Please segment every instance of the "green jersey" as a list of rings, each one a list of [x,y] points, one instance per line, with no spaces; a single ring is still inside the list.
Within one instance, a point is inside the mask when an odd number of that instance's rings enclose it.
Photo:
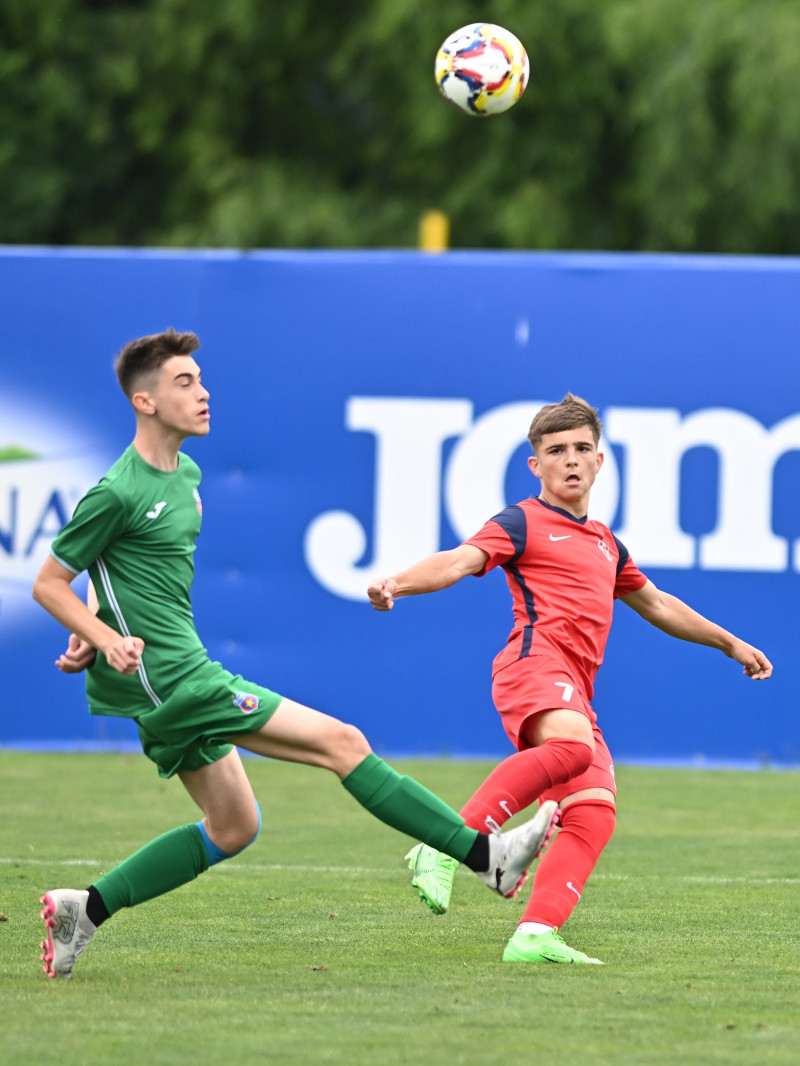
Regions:
[[[88,569],[99,600],[98,617],[121,634],[141,637],[145,643],[141,664],[135,675],[124,675],[111,668],[101,653],[86,675],[87,694],[92,714],[134,717],[161,705],[181,682],[207,661],[207,653],[195,629],[190,596],[194,572],[193,554],[201,523],[200,470],[194,461],[181,452],[177,469],[166,473],[149,465],[131,445],[95,487],[80,501],[73,516],[52,543],[52,555],[62,565],[76,574]]]

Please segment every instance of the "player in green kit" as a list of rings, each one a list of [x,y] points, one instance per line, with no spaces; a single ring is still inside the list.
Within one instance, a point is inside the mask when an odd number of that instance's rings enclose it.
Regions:
[[[132,341],[119,353],[115,365],[119,383],[133,406],[137,423],[133,443],[82,501],[57,538],[34,584],[33,597],[71,632],[67,649],[55,663],[65,673],[85,671],[90,713],[135,718],[143,748],[163,778],[177,775],[202,812],[202,820],[172,830],[150,842],[85,889],[53,889],[42,897],[46,933],[42,957],[47,976],[66,978],[99,926],[121,908],[135,905],[176,888],[253,843],[261,828],[261,813],[235,746],[272,758],[312,765],[333,771],[356,800],[379,819],[468,865],[492,890],[512,896],[551,831],[558,811],[554,802],[541,809],[535,818],[507,833],[481,833],[466,826],[463,818],[413,779],[400,775],[373,753],[359,729],[233,675],[209,658],[194,626],[190,594],[194,572],[193,555],[201,521],[198,466],[180,450],[184,439],[209,433],[209,396],[192,353],[200,347],[196,334],[169,331]],[[88,605],[74,593],[70,582],[86,569],[91,579]]]

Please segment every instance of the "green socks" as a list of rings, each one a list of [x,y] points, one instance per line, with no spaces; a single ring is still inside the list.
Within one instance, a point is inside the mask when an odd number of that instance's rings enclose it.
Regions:
[[[374,753],[366,757],[341,783],[359,803],[384,823],[463,862],[469,857],[474,860],[474,849],[484,842],[477,830],[467,827],[463,818],[434,794],[412,778],[399,774]],[[130,907],[168,892],[192,880],[209,868],[209,852],[197,824],[188,824],[172,830],[151,841],[95,882],[93,886],[100,895],[110,916],[123,907]]]
[[[467,827],[463,818],[434,794],[412,778],[399,774],[372,752],[341,783],[359,803],[384,823],[463,862],[469,854],[479,835],[478,831]]]
[[[123,907],[130,907],[168,892],[192,880],[209,868],[209,856],[201,833],[196,824],[188,824],[172,830],[151,841],[95,882],[94,886],[101,896],[110,916]]]

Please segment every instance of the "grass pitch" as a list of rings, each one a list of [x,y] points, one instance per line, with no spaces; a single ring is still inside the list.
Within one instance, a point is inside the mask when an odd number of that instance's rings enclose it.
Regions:
[[[412,893],[402,857],[412,842],[364,814],[330,774],[251,758],[246,763],[265,816],[261,838],[250,849],[176,892],[115,916],[95,937],[68,982],[50,981],[41,974],[39,897],[48,887],[83,887],[154,835],[198,816],[178,782],[161,782],[143,756],[0,753],[0,1002],[2,1006],[2,1061],[6,1064],[166,1064],[428,1064],[506,1066],[519,1062],[621,1066],[786,1063],[800,1062],[800,831],[797,824],[800,773],[619,768],[619,826],[564,933],[566,942],[606,961],[605,967],[516,966],[499,962],[524,902],[497,899],[462,867],[449,914],[435,918]],[[441,761],[395,762],[458,807],[493,764]]]

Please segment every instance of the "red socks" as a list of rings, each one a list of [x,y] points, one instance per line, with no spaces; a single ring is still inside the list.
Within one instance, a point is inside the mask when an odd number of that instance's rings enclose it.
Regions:
[[[549,739],[539,746],[522,751],[508,757],[494,770],[460,811],[468,826],[483,831],[501,826],[513,815],[534,803],[544,791],[558,784],[564,783],[586,771],[592,763],[593,751],[589,745],[581,741],[562,739]]]
[[[585,883],[615,828],[615,808],[609,800],[580,800],[566,806],[561,815],[561,826],[555,839],[540,861],[535,875],[532,893],[522,918],[522,922],[534,922],[553,927],[561,927],[571,913],[580,898]]]
[[[535,876],[532,894],[522,918],[522,922],[533,922],[552,927],[560,927],[571,914],[602,851],[613,834],[616,816],[614,804],[608,800],[587,800],[569,803],[562,811],[558,834],[540,861]],[[592,763],[593,753],[590,746],[580,741],[563,739],[551,739],[536,747],[519,752],[504,760],[488,777],[460,812],[469,827],[483,831],[501,826],[516,813],[531,805],[546,791],[556,785],[565,783],[585,772]]]

